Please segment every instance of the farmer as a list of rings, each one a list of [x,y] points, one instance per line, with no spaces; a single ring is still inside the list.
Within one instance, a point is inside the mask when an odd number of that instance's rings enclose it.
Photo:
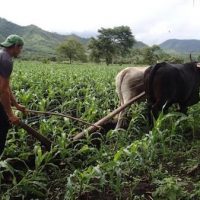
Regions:
[[[9,125],[16,125],[21,121],[18,117],[13,114],[11,106],[15,106],[18,110],[25,113],[26,111],[25,107],[17,103],[17,102],[12,92],[10,85],[10,76],[12,72],[13,68],[13,63],[12,58],[16,58],[20,53],[23,47],[24,42],[22,38],[20,36],[16,35],[11,35],[7,37],[5,41],[0,44],[1,47],[3,47],[0,51],[0,157],[4,149],[8,130],[11,126]]]

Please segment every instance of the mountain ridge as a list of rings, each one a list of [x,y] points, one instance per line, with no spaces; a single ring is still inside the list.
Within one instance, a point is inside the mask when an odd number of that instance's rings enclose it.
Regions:
[[[7,36],[11,34],[17,34],[23,37],[24,40],[26,41],[24,47],[24,51],[23,55],[26,57],[55,57],[56,52],[56,48],[57,48],[59,44],[68,39],[71,38],[77,39],[79,41],[84,45],[85,45],[89,42],[89,38],[83,38],[78,36],[74,34],[68,35],[63,35],[56,33],[46,31],[37,26],[32,24],[27,26],[21,26],[8,21],[4,18],[0,18],[0,42],[1,42],[6,39]]]
[[[91,38],[87,38],[81,37],[75,34],[65,35],[53,32],[46,31],[36,25],[32,24],[25,26],[21,26],[6,20],[6,19],[0,17],[0,42],[2,42],[8,35],[13,34],[17,34],[23,37],[25,41],[23,57],[26,58],[50,58],[56,56],[56,50],[59,44],[70,38],[76,39],[86,47],[89,42]],[[200,53],[200,40],[194,39],[169,39],[158,45],[165,51],[173,53]],[[142,48],[149,46],[141,41],[137,41],[133,48]]]
[[[169,39],[165,41],[159,45],[163,50],[170,51],[175,51],[181,53],[200,53],[200,40],[196,39]]]

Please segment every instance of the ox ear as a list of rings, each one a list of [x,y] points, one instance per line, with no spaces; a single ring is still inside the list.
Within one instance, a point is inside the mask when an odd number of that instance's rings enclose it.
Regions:
[[[200,68],[200,63],[197,63],[197,67]]]

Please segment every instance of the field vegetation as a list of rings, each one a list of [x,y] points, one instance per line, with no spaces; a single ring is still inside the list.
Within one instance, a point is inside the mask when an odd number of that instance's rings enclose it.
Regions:
[[[200,103],[189,108],[188,115],[175,112],[173,107],[167,115],[160,115],[152,131],[148,131],[145,102],[132,105],[128,115],[131,120],[127,130],[113,130],[113,123],[107,124],[112,128],[105,127],[103,131],[98,131],[92,134],[86,134],[86,137],[77,142],[72,142],[71,137],[80,132],[89,125],[66,118],[52,116],[31,114],[27,116],[23,116],[19,113],[23,121],[51,140],[53,144],[49,152],[36,140],[18,127],[14,127],[10,130],[5,150],[0,162],[0,200],[31,199],[66,200],[83,199],[87,200],[98,199],[112,200],[117,199],[143,200],[147,199],[153,200],[200,199],[200,147],[200,122]],[[124,65],[71,64],[30,62],[26,61],[17,61],[15,65],[14,72],[11,80],[13,89],[17,99],[29,109],[43,111],[61,112],[84,120],[91,123],[95,122],[117,108],[119,103],[115,90],[114,78]]]

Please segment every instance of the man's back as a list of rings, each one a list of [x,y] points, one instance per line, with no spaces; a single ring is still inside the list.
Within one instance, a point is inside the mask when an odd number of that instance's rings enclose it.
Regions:
[[[13,68],[13,64],[11,56],[5,51],[7,50],[1,49],[0,52],[0,76],[2,76],[4,78],[9,78],[11,73],[12,73]]]

